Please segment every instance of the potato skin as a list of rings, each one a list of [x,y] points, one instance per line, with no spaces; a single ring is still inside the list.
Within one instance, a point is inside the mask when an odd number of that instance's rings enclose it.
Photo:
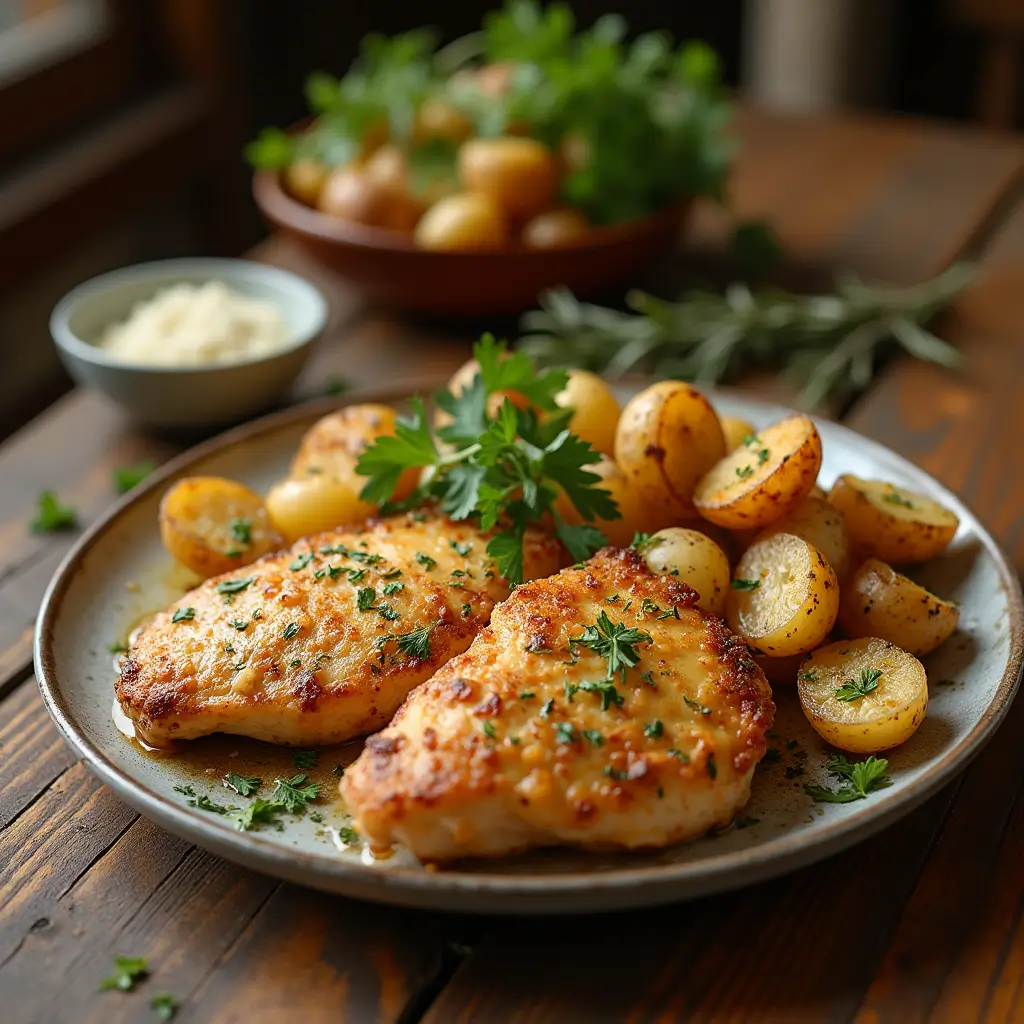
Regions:
[[[851,563],[851,548],[842,516],[833,505],[823,498],[810,496],[789,514],[766,527],[757,534],[755,541],[763,540],[777,533],[790,533],[803,539],[819,550],[831,566],[838,580],[842,581],[849,572]]]
[[[816,649],[803,663],[798,676],[798,691],[802,710],[815,731],[831,745],[853,753],[869,754],[892,748],[906,741],[917,731],[926,714],[928,702],[927,676],[923,666],[916,658],[887,641],[877,638],[862,638],[836,643]],[[867,667],[882,672],[876,690],[863,697],[848,701],[841,700],[834,694],[843,684],[858,677]]]
[[[704,611],[723,617],[731,578],[729,561],[725,552],[707,535],[696,530],[679,527],[671,527],[657,532],[643,545],[641,553],[649,568],[660,575],[673,574],[680,581],[692,587],[701,596],[696,605]]]
[[[850,637],[877,637],[899,646],[916,657],[924,656],[939,647],[956,629],[959,619],[959,609],[955,604],[941,599],[880,560],[872,558],[863,563],[843,586],[840,604],[839,623]]]
[[[289,477],[273,486],[266,496],[266,503],[270,516],[275,525],[290,543],[305,537],[346,525],[359,523],[376,514],[377,507],[365,502],[358,496],[366,479],[352,470],[323,474],[316,474],[299,477]]]
[[[189,477],[180,480],[165,493],[160,503],[159,524],[162,542],[173,558],[203,578],[207,578],[234,570],[284,546],[284,539],[271,522],[262,497],[240,483],[220,477]],[[237,534],[233,523],[244,520],[248,530]]]
[[[773,657],[787,657],[812,650],[826,638],[834,625],[839,606],[839,589],[834,572],[818,550],[800,537],[782,533],[753,544],[744,554],[735,570],[734,581],[757,581],[753,589],[732,587],[727,599],[726,620],[731,629],[758,651]]]
[[[729,416],[721,416],[720,421],[726,444],[726,451],[730,452],[741,446],[745,438],[756,434],[756,429],[752,423],[737,417]]]
[[[697,482],[725,453],[725,441],[717,415],[703,394],[687,384],[677,381],[663,381],[649,387],[629,401],[619,419],[615,439],[615,460],[636,489],[652,517],[663,525],[698,516],[692,497]]]
[[[609,386],[596,374],[584,370],[569,369],[567,386],[554,399],[561,408],[572,407],[574,412],[569,424],[569,429],[586,441],[596,450],[608,456],[613,457],[616,428],[621,411],[621,406]]]
[[[618,547],[628,547],[637,532],[649,532],[651,528],[649,517],[635,490],[616,463],[605,455],[598,463],[587,467],[588,471],[597,475],[602,481],[600,486],[609,492],[618,504],[621,518],[609,520],[594,520],[592,524],[603,532],[611,545]],[[554,503],[555,510],[567,524],[577,525],[583,521],[563,491]]]
[[[525,220],[536,216],[553,204],[557,187],[557,165],[553,153],[536,139],[506,136],[495,138],[473,138],[464,143],[459,150],[459,178],[469,192],[486,196],[511,219]]]
[[[423,214],[415,228],[414,238],[417,245],[425,249],[441,251],[490,251],[504,248],[509,242],[508,226],[504,214],[491,198],[483,194],[463,192],[441,198]]]
[[[822,449],[820,437],[812,421],[807,416],[793,416],[762,430],[754,439],[724,457],[700,479],[692,497],[699,514],[712,522],[732,530],[762,527],[782,518],[803,502],[816,482],[821,463]]]
[[[550,249],[575,245],[586,239],[590,232],[590,226],[583,214],[571,208],[558,208],[538,214],[524,225],[521,234],[521,241],[525,247],[533,249]]]
[[[955,535],[958,525],[957,517],[938,503],[926,497],[880,481],[864,480],[851,475],[844,475],[837,478],[829,494],[829,500],[843,515],[851,541],[860,554],[873,556],[893,565],[924,562],[934,557],[949,545]]]

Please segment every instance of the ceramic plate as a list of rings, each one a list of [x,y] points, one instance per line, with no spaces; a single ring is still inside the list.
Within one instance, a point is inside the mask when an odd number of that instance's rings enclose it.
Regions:
[[[822,480],[827,486],[841,472],[893,481],[936,498],[960,516],[960,532],[944,557],[920,569],[920,582],[961,604],[960,630],[925,663],[932,683],[929,712],[917,735],[889,755],[893,785],[861,802],[818,806],[804,793],[803,783],[824,783],[828,751],[803,718],[792,691],[777,692],[778,715],[769,743],[779,753],[758,769],[742,827],[658,853],[597,856],[556,849],[429,872],[405,854],[382,861],[340,841],[338,831],[348,822],[329,771],[337,762],[354,758],[358,744],[323,754],[315,773],[326,793],[315,822],[307,816],[281,830],[237,832],[226,818],[190,807],[176,785],[230,804],[233,794],[219,783],[226,765],[271,777],[290,768],[287,753],[229,738],[194,744],[183,755],[157,758],[121,735],[111,715],[114,666],[110,648],[143,616],[179,596],[185,583],[161,547],[157,526],[158,501],[171,479],[198,473],[231,476],[260,491],[282,476],[305,428],[336,404],[324,402],[280,414],[235,430],[178,458],[117,506],[82,538],[60,567],[44,599],[36,635],[36,667],[45,704],[67,741],[124,800],[174,833],[231,860],[284,879],[369,900],[458,911],[537,912],[591,911],[679,900],[745,885],[810,863],[857,842],[908,813],[960,771],[981,749],[1008,709],[1020,676],[1024,616],[1019,583],[994,541],[956,497],[922,471],[895,454],[832,422],[818,422],[824,449]],[[764,426],[784,415],[783,408],[720,392],[711,396],[718,409]]]

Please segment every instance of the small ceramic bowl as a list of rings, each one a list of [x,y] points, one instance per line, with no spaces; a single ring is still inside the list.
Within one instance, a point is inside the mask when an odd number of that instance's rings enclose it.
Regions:
[[[185,258],[142,264],[106,273],[76,287],[58,302],[51,316],[50,330],[65,368],[78,384],[98,389],[141,424],[160,429],[185,429],[224,426],[267,408],[296,379],[327,320],[327,304],[321,293],[303,278],[269,265],[237,259]],[[220,281],[242,296],[267,300],[279,308],[290,330],[288,345],[270,355],[227,364],[188,366],[160,366],[126,363],[111,356],[96,344],[105,327],[126,320],[134,307],[168,286],[181,283],[200,285],[212,280]]]
[[[516,247],[490,252],[451,252],[420,249],[408,235],[333,218],[300,202],[284,191],[277,171],[266,170],[254,175],[253,195],[266,222],[291,237],[321,263],[355,283],[371,298],[406,310],[461,317],[515,314],[536,306],[541,291],[562,285],[583,299],[630,282],[637,273],[676,245],[691,203],[683,199],[643,218],[596,229],[577,244],[545,250]]]

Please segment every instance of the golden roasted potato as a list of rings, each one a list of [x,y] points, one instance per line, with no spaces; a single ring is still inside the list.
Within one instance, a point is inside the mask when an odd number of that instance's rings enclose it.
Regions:
[[[377,507],[364,501],[358,496],[367,479],[356,474],[354,468],[347,470],[341,469],[330,474],[314,474],[301,477],[290,477],[273,486],[266,496],[266,506],[272,522],[291,544],[302,538],[347,524],[360,522],[377,513]]]
[[[329,168],[320,161],[308,158],[303,158],[297,160],[285,169],[283,175],[284,184],[288,192],[305,204],[314,207],[318,206],[321,191],[329,173]]]
[[[558,182],[556,161],[550,150],[540,142],[531,138],[503,136],[496,138],[473,138],[464,143],[459,152],[459,179],[469,192],[486,196],[512,220],[527,220],[550,208],[554,201]]]
[[[578,244],[590,234],[591,228],[584,215],[575,209],[567,208],[558,208],[543,212],[529,220],[522,228],[521,237],[522,244],[528,248],[537,249],[549,249]]]
[[[318,474],[358,486],[357,491],[365,484],[365,478],[355,475],[355,465],[363,451],[379,436],[394,436],[397,412],[389,406],[375,403],[363,403],[349,406],[320,418],[304,435],[290,468],[290,476],[297,479]],[[397,501],[404,499],[415,489],[419,471],[412,469],[402,474],[393,497]]]
[[[921,657],[936,649],[956,630],[960,611],[956,604],[943,600],[880,560],[871,558],[861,565],[842,589],[838,621],[850,637],[877,637],[898,645],[914,656]]]
[[[797,415],[781,421],[750,437],[744,445],[723,458],[698,481],[693,498],[696,508],[704,518],[733,530],[764,526],[786,515],[800,504],[814,485],[821,465],[821,441],[813,422],[807,416]]]
[[[803,662],[798,677],[798,690],[802,710],[814,729],[831,745],[850,752],[868,754],[892,748],[906,741],[919,727],[925,716],[928,702],[927,676],[924,668],[916,658],[885,640],[877,638],[862,638],[830,644],[815,651]]]
[[[817,482],[811,489],[808,496],[810,497],[827,499],[827,494]]]
[[[717,415],[705,397],[690,385],[677,381],[662,381],[647,388],[628,402],[619,419],[616,432],[614,450],[615,460],[635,488],[651,519],[662,525],[697,517],[692,495],[697,482],[725,453],[725,442]]]
[[[604,533],[610,544],[619,547],[628,547],[637,532],[647,532],[650,528],[649,518],[635,491],[619,467],[606,456],[602,456],[600,462],[587,466],[587,470],[597,475],[602,481],[600,486],[609,492],[618,505],[622,518],[607,520],[594,520],[593,525]],[[576,525],[584,521],[563,491],[554,503],[555,511],[567,524]]]
[[[767,655],[782,657],[803,653],[813,649],[827,637],[835,622],[839,603],[839,589],[834,572],[819,551],[808,542],[791,534],[780,533],[753,544],[744,554],[736,568],[727,602],[726,618],[730,628],[753,647]]]
[[[346,221],[408,233],[412,231],[422,212],[422,206],[405,192],[382,182],[381,178],[370,177],[363,169],[350,166],[336,169],[329,174],[320,191],[318,206],[322,212]]]
[[[903,564],[927,561],[943,550],[952,540],[957,530],[959,519],[942,505],[924,496],[881,481],[864,480],[851,475],[844,475],[837,478],[829,494],[829,501],[842,513],[851,542],[860,553],[874,556],[890,564]]]
[[[720,616],[724,614],[726,599],[729,592],[731,575],[729,561],[724,551],[703,532],[680,527],[670,527],[653,534],[642,546],[641,552],[649,568],[658,574],[671,574],[694,589],[700,596],[698,606],[705,611]]]
[[[774,522],[760,531],[754,539],[763,540],[777,533],[793,534],[810,543],[825,557],[839,580],[843,580],[849,571],[851,562],[851,548],[842,517],[834,505],[822,498],[808,496],[802,503],[781,519]]]
[[[442,139],[458,143],[467,139],[473,134],[473,127],[469,119],[450,103],[443,99],[436,98],[425,101],[416,112],[413,126],[412,139],[413,143],[418,145],[432,139]]]
[[[159,521],[162,542],[174,559],[204,578],[229,572],[284,546],[284,539],[271,523],[263,499],[242,484],[221,477],[189,477],[179,481],[164,494],[160,504]]]
[[[745,439],[756,434],[756,429],[750,422],[737,417],[729,416],[719,417],[726,445],[727,452],[731,452],[738,448],[744,443]]]
[[[417,224],[414,237],[417,245],[426,249],[442,251],[489,251],[503,248],[509,241],[508,226],[503,213],[490,197],[479,193],[466,192],[448,196],[439,200],[425,212]]]
[[[620,404],[608,384],[595,374],[585,370],[569,369],[567,386],[555,397],[559,407],[574,409],[569,428],[599,452],[613,457],[616,427],[621,411]]]

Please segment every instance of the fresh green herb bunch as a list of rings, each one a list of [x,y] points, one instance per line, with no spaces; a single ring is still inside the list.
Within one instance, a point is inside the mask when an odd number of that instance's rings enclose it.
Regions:
[[[565,387],[567,376],[561,369],[538,373],[525,355],[506,353],[505,345],[486,334],[473,349],[479,368],[471,383],[458,395],[444,389],[435,396],[436,405],[451,418],[447,424],[433,429],[422,400],[413,400],[411,416],[397,419],[395,436],[381,436],[358,458],[357,472],[369,478],[360,497],[376,505],[390,501],[400,476],[409,468],[430,468],[429,478],[402,505],[408,507],[435,499],[452,519],[476,518],[483,529],[499,528],[486,547],[500,574],[513,583],[523,582],[523,541],[528,525],[550,515],[556,532],[574,559],[583,560],[607,542],[603,534],[590,524],[567,525],[553,507],[562,490],[584,520],[618,518],[616,501],[600,485],[600,478],[585,467],[599,462],[600,454],[566,427],[572,411],[558,407],[554,397]],[[519,409],[507,397],[494,416],[488,410],[490,396],[511,390],[528,399],[529,409]]]
[[[455,178],[456,144],[437,139],[417,143],[413,132],[416,110],[428,100],[443,98],[468,118],[479,137],[500,136],[514,125],[556,150],[569,138],[585,156],[563,181],[563,200],[582,209],[594,223],[608,223],[642,216],[684,195],[720,196],[733,149],[723,131],[729,116],[716,53],[701,42],[675,47],[666,33],[648,33],[627,42],[627,23],[617,15],[602,16],[591,28],[577,32],[574,16],[566,3],[543,6],[535,0],[510,0],[504,8],[486,15],[483,30],[437,49],[438,36],[425,28],[389,39],[369,35],[353,68],[341,80],[319,72],[307,81],[307,100],[317,120],[307,132],[292,137],[277,129],[266,129],[246,152],[255,167],[285,167],[302,156],[336,167],[357,157],[370,133],[383,131],[407,152],[414,191],[423,191],[431,181]],[[480,64],[506,66],[510,72],[501,90],[489,86],[470,71]]]
[[[691,290],[674,303],[637,291],[627,297],[630,313],[579,302],[569,291],[549,291],[542,299],[542,309],[524,315],[522,350],[543,365],[576,365],[615,376],[633,371],[712,384],[757,366],[783,369],[803,387],[798,404],[810,409],[831,398],[844,398],[868,385],[881,358],[898,348],[916,358],[946,366],[956,366],[960,356],[954,347],[929,332],[924,326],[959,293],[973,275],[970,266],[955,265],[932,280],[910,288],[868,286],[850,273],[839,277],[832,295],[801,296],[778,290],[753,291],[743,283],[732,284],[724,293]]]

